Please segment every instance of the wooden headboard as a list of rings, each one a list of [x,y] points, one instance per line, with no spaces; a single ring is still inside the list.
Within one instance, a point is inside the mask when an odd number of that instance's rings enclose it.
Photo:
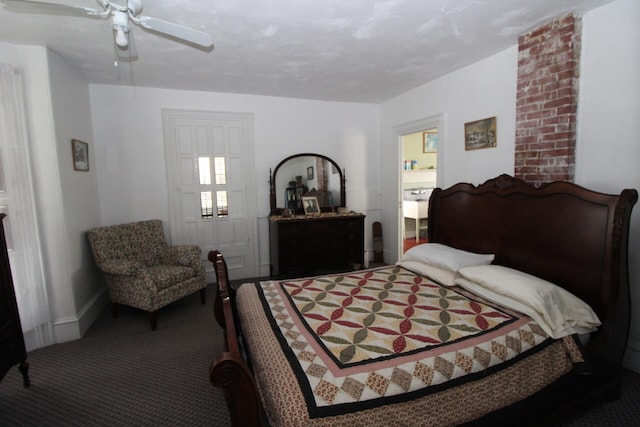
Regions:
[[[537,188],[508,175],[501,175],[478,186],[462,183],[446,189],[435,188],[430,198],[428,221],[429,241],[479,253],[492,253],[496,255],[494,263],[517,269],[547,280],[561,286],[591,305],[603,323],[598,333],[593,336],[588,348],[591,358],[601,363],[620,365],[627,342],[630,318],[629,286],[627,257],[629,225],[632,208],[638,198],[637,190],[625,189],[618,195],[610,195],[592,191],[568,182],[554,182]]]

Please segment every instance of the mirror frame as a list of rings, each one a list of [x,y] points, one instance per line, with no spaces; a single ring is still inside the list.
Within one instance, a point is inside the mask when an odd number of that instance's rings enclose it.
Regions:
[[[277,202],[276,177],[278,170],[288,161],[295,158],[307,156],[310,157],[318,157],[331,163],[337,170],[339,174],[340,190],[340,204],[334,205],[337,207],[346,207],[346,181],[344,172],[335,161],[328,157],[327,156],[315,153],[298,153],[290,156],[284,159],[278,164],[270,175],[269,183],[270,185],[270,215],[281,215],[283,207],[277,207]],[[329,207],[325,206],[321,206],[321,211],[323,212],[328,211]],[[299,209],[300,212],[295,212],[296,214],[300,213],[304,213],[304,209]],[[331,206],[331,211],[334,209]]]

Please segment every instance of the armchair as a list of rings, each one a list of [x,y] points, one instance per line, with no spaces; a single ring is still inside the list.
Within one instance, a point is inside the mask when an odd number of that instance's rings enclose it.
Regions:
[[[200,259],[200,247],[193,245],[168,246],[165,239],[161,220],[148,220],[138,222],[91,229],[87,234],[96,264],[104,274],[111,302],[113,318],[117,317],[117,305],[121,304],[145,310],[149,313],[152,331],[157,329],[156,311],[166,305],[199,290],[202,304],[206,304],[206,280],[205,271]]]

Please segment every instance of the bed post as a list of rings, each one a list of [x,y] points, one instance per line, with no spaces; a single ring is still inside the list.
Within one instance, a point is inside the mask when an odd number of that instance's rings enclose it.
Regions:
[[[628,248],[630,219],[633,207],[638,200],[638,191],[630,189],[625,189],[621,193],[613,214],[612,251],[611,282],[616,285],[611,288],[610,293],[601,296],[608,303],[609,307],[605,318],[601,319],[603,324],[599,332],[589,345],[590,356],[606,368],[612,368],[616,370],[622,365],[623,358],[627,345],[631,319],[630,288],[628,266]]]
[[[215,250],[208,253],[208,260],[213,264],[217,279],[217,284],[214,301],[213,310],[216,321],[221,328],[226,329],[225,320],[222,301],[224,297],[228,297],[231,299],[232,307],[235,303],[235,290],[230,285],[228,279],[228,271],[226,263],[222,255],[219,251]]]
[[[242,355],[235,321],[235,290],[229,285],[227,265],[220,251],[210,251],[207,258],[213,263],[217,278],[216,296],[214,302],[214,314],[217,322],[224,331],[224,352],[217,356],[210,366],[209,377],[212,384],[222,390],[228,407],[232,426],[260,427],[260,416],[261,412],[256,387],[252,373]]]

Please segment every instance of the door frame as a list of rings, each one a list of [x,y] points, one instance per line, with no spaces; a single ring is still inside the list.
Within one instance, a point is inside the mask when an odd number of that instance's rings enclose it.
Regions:
[[[437,128],[439,133],[438,144],[438,150],[436,180],[436,186],[443,186],[445,160],[444,151],[446,138],[445,137],[445,126],[446,114],[442,113],[435,115],[426,117],[394,126],[393,129],[398,138],[397,149],[396,177],[397,181],[397,200],[398,200],[396,217],[397,219],[397,247],[398,259],[403,255],[403,247],[402,230],[404,218],[403,217],[403,202],[402,179],[403,169],[401,164],[403,149],[402,138],[407,135],[428,130],[429,129]]]

